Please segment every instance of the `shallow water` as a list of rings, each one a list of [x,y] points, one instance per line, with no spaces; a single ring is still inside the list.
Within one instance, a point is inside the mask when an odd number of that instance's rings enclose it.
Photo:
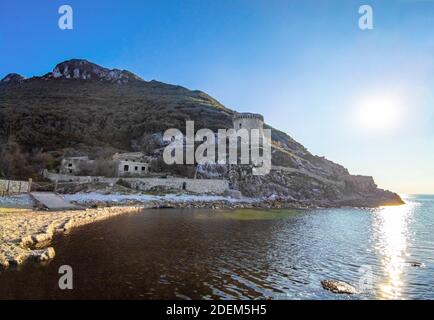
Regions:
[[[146,210],[141,213],[126,215],[83,227],[54,240],[57,257],[47,265],[28,264],[17,270],[9,270],[0,274],[0,299],[20,298],[31,299],[51,298],[70,299],[104,298],[137,299],[231,299],[267,298],[278,299],[434,299],[434,196],[407,197],[405,206],[371,209],[335,209],[302,211],[276,210],[263,211],[253,210],[218,211],[200,209],[188,210],[170,209]],[[321,287],[321,280],[330,278],[346,281],[357,287],[361,292],[354,296],[332,294]],[[74,270],[74,290],[64,292],[58,288],[59,266],[67,264]],[[422,267],[413,267],[410,262],[423,262]]]

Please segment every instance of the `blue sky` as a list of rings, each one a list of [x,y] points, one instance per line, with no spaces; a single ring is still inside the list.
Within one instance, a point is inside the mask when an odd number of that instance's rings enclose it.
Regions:
[[[263,113],[268,123],[288,133],[315,154],[322,155],[349,168],[352,173],[373,175],[380,187],[403,193],[434,193],[434,1],[406,1],[402,0],[356,1],[203,0],[188,1],[102,0],[17,0],[0,3],[0,78],[10,72],[16,72],[28,77],[48,73],[57,63],[70,58],[84,58],[107,67],[131,70],[147,80],[155,79],[207,92],[227,106],[237,110]],[[63,31],[58,28],[58,8],[63,4],[70,4],[74,10],[74,30]],[[371,4],[374,14],[374,29],[362,31],[358,27],[358,7],[363,4]]]

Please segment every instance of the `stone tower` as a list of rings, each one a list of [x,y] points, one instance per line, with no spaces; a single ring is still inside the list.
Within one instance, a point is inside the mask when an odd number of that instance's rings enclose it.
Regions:
[[[241,144],[241,163],[244,164],[250,163],[253,175],[261,175],[268,174],[271,169],[271,130],[264,130],[264,118],[261,114],[247,113],[236,113],[233,117],[233,122],[234,130],[238,131],[242,129],[247,131],[250,137],[241,138],[238,140]],[[234,149],[230,149],[230,153],[234,153]]]
[[[250,130],[255,129],[259,129],[261,132],[263,129],[264,119],[262,115],[258,114],[250,113],[236,113],[233,117],[233,125],[235,130],[244,129]]]

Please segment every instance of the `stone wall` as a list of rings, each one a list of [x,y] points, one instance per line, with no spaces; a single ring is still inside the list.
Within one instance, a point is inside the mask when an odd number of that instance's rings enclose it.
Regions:
[[[134,189],[142,191],[146,191],[158,189],[167,190],[174,190],[187,191],[195,193],[223,194],[225,191],[229,190],[229,183],[227,180],[213,179],[194,179],[170,177],[166,178],[112,178],[89,176],[77,176],[52,173],[45,171],[44,173],[44,177],[52,181],[65,182],[88,183],[104,183],[115,184],[121,179],[126,182]]]
[[[227,180],[205,179],[199,179],[193,180],[191,179],[187,181],[187,185],[186,187],[188,191],[198,193],[209,193],[222,194],[229,190],[229,183]]]
[[[110,178],[99,176],[79,176],[63,174],[59,174],[46,171],[45,169],[43,176],[47,179],[51,181],[65,182],[86,183],[115,183],[120,179],[118,178]]]
[[[30,192],[31,184],[30,182],[26,181],[20,181],[4,180],[0,180],[0,196],[4,194],[15,194],[26,193]]]
[[[227,180],[209,179],[199,179],[175,178],[172,177],[164,179],[160,178],[126,179],[122,179],[129,182],[133,188],[138,189],[136,190],[146,191],[158,188],[172,190],[182,190],[191,192],[196,193],[203,193],[222,194],[229,189],[229,184]]]

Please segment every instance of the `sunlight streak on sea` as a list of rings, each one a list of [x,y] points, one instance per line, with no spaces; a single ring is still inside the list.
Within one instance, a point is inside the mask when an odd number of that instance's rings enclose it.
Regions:
[[[406,205],[396,206],[387,206],[379,208],[375,214],[373,229],[374,228],[376,242],[375,247],[377,253],[381,256],[381,260],[384,276],[379,286],[378,298],[383,299],[403,299],[407,298],[402,294],[402,289],[406,284],[402,276],[404,269],[407,265],[409,256],[408,251],[409,242],[412,241],[412,236],[409,230],[409,226],[412,222],[414,211],[418,204],[412,201],[408,198],[405,198]]]

